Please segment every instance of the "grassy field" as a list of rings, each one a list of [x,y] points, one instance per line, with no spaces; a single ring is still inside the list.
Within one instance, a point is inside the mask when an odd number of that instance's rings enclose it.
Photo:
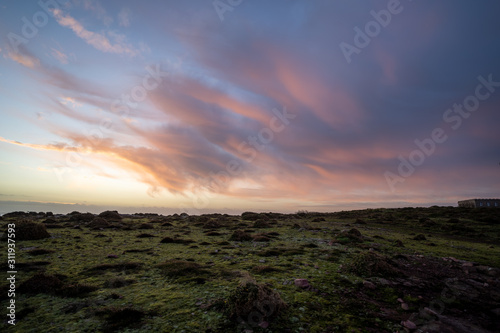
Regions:
[[[240,216],[214,214],[198,216],[177,215],[163,216],[152,214],[119,215],[111,211],[98,215],[76,213],[60,216],[48,214],[7,214],[0,222],[5,232],[9,224],[15,224],[16,287],[15,294],[16,317],[15,326],[3,321],[5,331],[22,332],[399,332],[420,330],[424,332],[498,332],[500,313],[500,211],[496,209],[470,209],[448,207],[376,209],[331,213],[298,212],[294,214],[245,213]],[[9,287],[4,277],[1,295],[2,309],[7,313]],[[5,233],[2,242],[2,269],[7,277],[7,241]]]

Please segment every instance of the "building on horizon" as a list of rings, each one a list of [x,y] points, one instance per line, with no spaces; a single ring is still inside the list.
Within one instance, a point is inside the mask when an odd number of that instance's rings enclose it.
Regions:
[[[477,208],[480,207],[500,208],[500,199],[470,199],[466,200],[458,201],[458,206],[461,207]]]

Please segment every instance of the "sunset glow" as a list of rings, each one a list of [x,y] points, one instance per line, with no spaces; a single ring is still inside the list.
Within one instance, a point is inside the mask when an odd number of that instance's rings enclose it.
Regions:
[[[0,115],[0,214],[16,210],[36,210],[60,212],[117,210],[127,212],[187,213],[261,211],[333,211],[362,208],[443,205],[454,205],[461,199],[498,197],[500,193],[500,80],[499,3],[495,1],[468,2],[444,1],[374,1],[244,1],[222,13],[209,1],[6,1],[0,2]],[[390,22],[378,23],[372,13],[389,12],[394,5]]]

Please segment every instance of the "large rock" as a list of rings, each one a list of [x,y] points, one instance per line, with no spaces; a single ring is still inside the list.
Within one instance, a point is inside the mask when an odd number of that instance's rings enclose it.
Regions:
[[[308,280],[306,279],[295,279],[294,282],[295,286],[296,286],[303,289],[307,289],[311,287],[311,286]]]

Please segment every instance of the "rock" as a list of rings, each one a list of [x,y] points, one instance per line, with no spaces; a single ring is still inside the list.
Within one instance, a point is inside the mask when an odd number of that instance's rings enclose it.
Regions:
[[[355,228],[353,228],[348,231],[348,235],[359,238],[363,237],[362,236],[361,232],[357,229]]]
[[[252,237],[253,241],[256,242],[270,242],[271,240],[270,238],[264,235],[256,235]]]
[[[401,308],[404,310],[409,310],[409,307],[407,303],[401,303]]]
[[[300,287],[298,288],[306,289],[311,287],[310,283],[305,279],[295,279],[294,282],[295,286]]]
[[[418,235],[416,235],[413,239],[413,240],[422,241],[426,240],[428,239],[424,236],[426,235],[420,234]]]
[[[400,240],[395,240],[393,244],[393,246],[398,247],[404,247],[404,245],[402,241]]]
[[[405,321],[401,323],[404,327],[405,327],[412,330],[416,329],[417,327],[412,321],[408,320]]]
[[[266,321],[261,321],[263,322],[259,323],[259,326],[265,329],[269,326],[269,323]]]
[[[378,278],[378,282],[383,285],[389,285],[392,283],[388,280],[383,278]]]
[[[375,283],[374,285],[372,282],[366,280],[364,281],[363,282],[363,286],[369,289],[376,289]]]

